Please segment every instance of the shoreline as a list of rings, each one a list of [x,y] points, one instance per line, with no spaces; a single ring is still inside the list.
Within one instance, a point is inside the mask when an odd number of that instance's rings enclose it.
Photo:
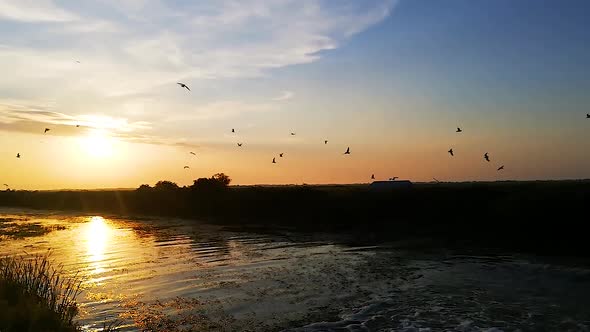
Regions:
[[[374,191],[367,186],[353,185],[327,186],[247,187],[243,186],[212,190],[196,190],[189,188],[158,190],[153,188],[121,191],[22,191],[0,192],[0,206],[5,207],[68,211],[86,213],[105,213],[120,216],[147,216],[195,219],[231,227],[257,227],[261,229],[287,229],[291,231],[340,233],[351,234],[365,242],[381,242],[411,238],[425,238],[451,246],[481,246],[540,253],[571,254],[590,258],[590,249],[585,246],[585,225],[581,223],[590,204],[590,180],[557,181],[415,184],[412,188]]]

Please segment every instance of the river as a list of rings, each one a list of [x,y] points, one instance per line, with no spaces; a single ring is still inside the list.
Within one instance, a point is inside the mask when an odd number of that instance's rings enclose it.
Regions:
[[[61,264],[67,275],[81,277],[83,291],[78,298],[81,311],[78,321],[85,331],[99,330],[103,323],[118,321],[120,331],[160,330],[166,331],[470,331],[588,331],[590,322],[590,263],[581,259],[558,257],[543,257],[486,250],[454,250],[397,242],[373,244],[369,242],[350,241],[356,236],[334,236],[326,234],[303,234],[283,229],[267,229],[226,227],[189,220],[162,218],[132,218],[27,210],[1,209],[0,220],[5,229],[20,227],[49,230],[43,234],[0,235],[0,255],[50,254],[55,264]]]

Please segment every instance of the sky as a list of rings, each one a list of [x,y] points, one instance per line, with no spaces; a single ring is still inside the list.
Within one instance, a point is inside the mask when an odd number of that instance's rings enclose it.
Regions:
[[[131,188],[165,179],[189,186],[193,180],[223,171],[239,184],[361,183],[395,176],[414,181],[474,181],[590,178],[590,94],[590,2],[583,0],[555,1],[541,0],[239,0],[113,0],[91,1],[53,0],[0,0],[0,182],[16,189]],[[190,92],[175,83],[187,83]],[[487,151],[492,161],[482,159]],[[453,147],[454,158],[446,152]],[[342,154],[350,146],[351,155]]]

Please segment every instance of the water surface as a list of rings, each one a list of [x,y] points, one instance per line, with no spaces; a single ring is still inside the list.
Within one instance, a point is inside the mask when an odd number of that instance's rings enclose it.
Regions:
[[[587,331],[590,322],[590,271],[587,262],[523,255],[444,250],[440,248],[407,249],[395,242],[376,245],[352,243],[345,237],[328,236],[324,234],[306,235],[283,230],[236,229],[189,220],[146,218],[141,219],[0,209],[0,223],[7,225],[25,225],[27,229],[44,228],[46,232],[28,233],[23,237],[8,233],[0,236],[0,255],[51,253],[51,257],[70,274],[78,273],[83,279],[83,292],[79,298],[81,306],[80,324],[87,330],[97,330],[105,323],[120,319],[122,331],[152,330],[183,331],[493,331],[539,330]]]

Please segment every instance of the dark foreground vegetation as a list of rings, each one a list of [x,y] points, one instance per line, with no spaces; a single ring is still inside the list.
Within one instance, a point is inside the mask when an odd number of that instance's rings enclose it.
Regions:
[[[39,331],[50,332],[79,332],[83,330],[75,323],[74,319],[78,313],[78,305],[75,300],[80,293],[81,280],[76,276],[70,277],[64,276],[62,268],[51,263],[49,254],[43,255],[8,257],[0,257],[0,332],[35,332]],[[103,323],[102,332],[114,331],[118,326],[118,321],[114,321],[108,325]]]
[[[0,259],[0,331],[80,331],[73,320],[78,311],[75,299],[79,292],[80,282],[75,278],[65,278],[61,275],[59,270],[52,268],[47,256],[37,256],[30,258],[20,257],[12,258],[8,257]]]
[[[411,238],[426,238],[444,245],[468,246],[472,245],[558,254],[572,254],[590,257],[590,247],[586,243],[586,226],[590,204],[590,181],[558,181],[416,184],[412,188],[374,191],[367,185],[335,186],[228,186],[230,179],[221,173],[210,178],[197,180],[192,186],[180,188],[172,182],[162,181],[153,186],[143,185],[136,190],[122,191],[71,191],[49,192],[12,191],[0,193],[0,205],[30,208],[70,210],[128,215],[153,215],[196,218],[235,226],[254,225],[265,227],[284,227],[305,231],[347,232],[370,241],[383,241]]]

